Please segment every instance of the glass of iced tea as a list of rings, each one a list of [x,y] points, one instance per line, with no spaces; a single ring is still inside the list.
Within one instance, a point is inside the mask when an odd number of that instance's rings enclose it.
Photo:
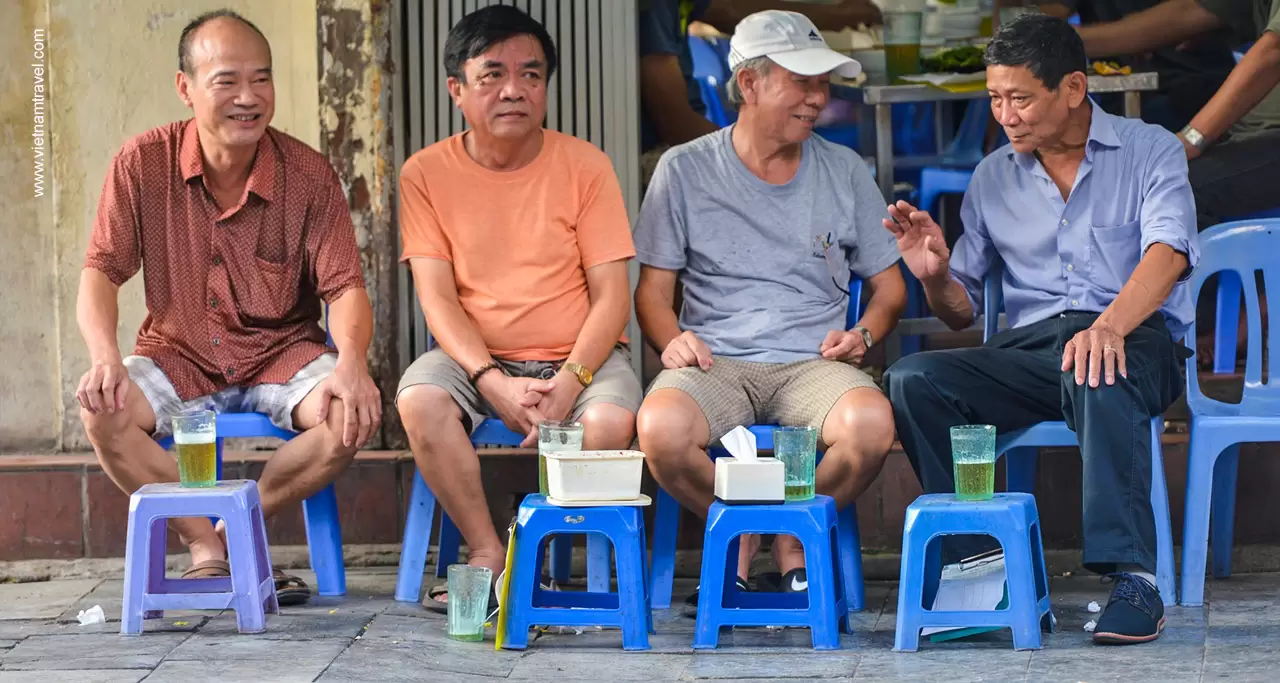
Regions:
[[[211,487],[217,484],[216,442],[216,430],[215,413],[210,410],[194,410],[181,413],[172,417],[174,443],[176,448],[181,486],[186,487]]]
[[[960,425],[951,427],[950,431],[954,470],[956,498],[960,500],[991,500],[994,493],[995,448],[996,430],[993,425]]]

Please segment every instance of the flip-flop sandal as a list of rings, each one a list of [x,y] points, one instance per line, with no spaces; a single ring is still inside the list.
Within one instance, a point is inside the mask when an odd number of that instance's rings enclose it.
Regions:
[[[194,564],[183,573],[181,579],[187,579],[224,578],[231,576],[229,564],[226,560],[207,560],[202,562]]]
[[[301,579],[295,576],[288,575],[277,569],[273,569],[273,576],[275,583],[278,604],[282,606],[295,606],[304,604],[309,601],[312,593],[308,585]]]

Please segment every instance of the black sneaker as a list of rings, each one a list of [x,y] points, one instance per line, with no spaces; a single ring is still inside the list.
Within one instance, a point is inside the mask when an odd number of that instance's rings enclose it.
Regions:
[[[682,612],[685,617],[696,618],[697,616],[700,588],[700,584],[691,595],[685,600],[682,608]],[[751,590],[747,581],[740,577],[737,577],[736,584],[738,589],[745,592]]]
[[[1149,642],[1158,638],[1166,623],[1162,599],[1157,588],[1144,578],[1127,572],[1105,575],[1115,581],[1115,587],[1093,634],[1093,641],[1098,644],[1112,644],[1119,645]]]

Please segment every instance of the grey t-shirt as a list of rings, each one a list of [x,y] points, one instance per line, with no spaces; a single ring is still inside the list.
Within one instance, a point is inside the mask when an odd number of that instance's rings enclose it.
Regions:
[[[1232,32],[1236,41],[1241,44],[1250,43],[1258,39],[1267,31],[1280,34],[1280,0],[1197,0],[1199,4],[1219,18]],[[1247,113],[1231,127],[1230,131],[1234,136],[1280,127],[1280,86],[1273,89]]]
[[[803,144],[799,170],[785,185],[771,185],[749,172],[732,147],[730,126],[669,150],[659,161],[644,200],[635,234],[638,259],[644,265],[680,272],[685,297],[679,318],[682,329],[693,331],[715,354],[758,362],[783,363],[819,357],[819,347],[828,331],[844,329],[849,300],[845,292],[851,271],[866,279],[894,265],[899,258],[895,239],[880,223],[887,215],[886,205],[864,162],[854,151],[813,135]]]

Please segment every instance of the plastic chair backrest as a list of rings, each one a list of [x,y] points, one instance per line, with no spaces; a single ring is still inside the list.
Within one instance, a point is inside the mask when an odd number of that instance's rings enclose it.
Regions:
[[[1202,255],[1189,283],[1193,301],[1198,301],[1201,291],[1209,277],[1220,272],[1234,272],[1243,285],[1248,334],[1243,395],[1240,402],[1242,412],[1258,415],[1262,404],[1276,404],[1280,409],[1280,378],[1269,368],[1267,381],[1263,382],[1262,320],[1256,273],[1261,272],[1265,290],[1271,292],[1280,291],[1280,262],[1275,255],[1280,254],[1280,217],[1228,222],[1210,228],[1199,234]],[[1192,409],[1219,402],[1205,397],[1200,389],[1195,357],[1187,359],[1188,401]],[[1266,338],[1268,343],[1268,358],[1275,359],[1280,350],[1280,342],[1277,338],[1280,324],[1274,316],[1269,316]],[[1193,320],[1186,339],[1196,340],[1196,325]]]
[[[1003,308],[1003,297],[1002,286],[1004,270],[1002,262],[997,259],[992,265],[984,281],[983,311],[984,319],[984,342],[988,340],[998,332],[999,322],[999,315]]]
[[[691,54],[693,65],[693,76],[700,81],[710,80],[714,86],[721,87],[728,81],[729,73],[727,63],[707,41],[700,37],[690,35],[687,39]]]
[[[983,157],[983,146],[990,109],[985,100],[976,100],[968,104],[966,111],[956,135],[945,152],[946,156],[972,163],[976,165]]]

